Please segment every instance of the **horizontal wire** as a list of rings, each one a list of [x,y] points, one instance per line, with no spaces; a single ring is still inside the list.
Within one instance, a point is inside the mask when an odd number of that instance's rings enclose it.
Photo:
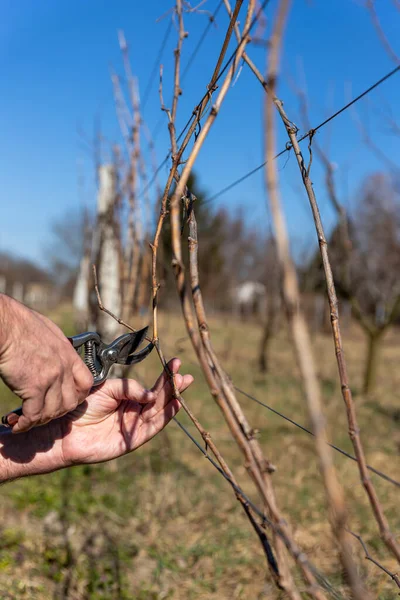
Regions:
[[[364,91],[344,106],[314,128],[311,129],[297,140],[299,143],[303,141],[313,133],[313,134],[330,122],[345,111],[380,85],[386,81],[400,70],[400,64]],[[202,203],[209,203],[215,200],[238,185],[252,176],[265,167],[268,161],[265,161],[257,166],[210,197],[205,199]],[[141,194],[143,194],[150,188],[156,179],[158,173],[167,162],[171,155],[170,151],[157,169],[155,174]],[[283,150],[274,156],[273,161],[292,149],[292,145],[289,141]],[[194,116],[193,113],[177,140],[177,142],[186,130]]]
[[[200,444],[176,417],[172,418],[197,447],[200,451],[205,457],[232,486],[237,493],[241,496],[262,521],[262,522],[274,527],[273,523],[266,516],[250,499],[241,488],[236,485],[232,480],[223,470],[214,459],[212,459],[208,452],[207,453]]]
[[[225,479],[232,486],[236,493],[240,495],[251,508],[256,515],[261,519],[262,524],[267,524],[279,535],[280,535],[274,523],[268,519],[264,513],[254,504],[240,487],[235,484],[232,480],[222,469],[215,460],[213,460],[200,444],[177,418],[173,416],[173,420],[193,443],[203,455]],[[335,600],[343,600],[343,596],[339,594],[320,572],[307,559],[307,565],[321,586],[332,595]]]
[[[366,90],[360,94],[346,105],[333,114],[311,131],[315,132],[319,129],[324,126],[343,112],[349,108],[380,85],[390,78],[400,70],[400,65],[399,65],[388,73],[375,83]],[[298,140],[301,141],[310,135],[310,131]]]
[[[249,393],[236,386],[231,379],[233,387],[236,391],[272,412],[311,436],[315,437],[313,432],[286,415],[278,411]],[[366,465],[369,470],[378,476],[397,487],[400,487],[400,482],[370,465]],[[358,462],[356,457],[336,445],[327,442],[330,447],[344,456],[355,462]],[[199,365],[191,361],[188,362],[197,368]]]
[[[272,412],[278,416],[289,422],[298,428],[312,436],[315,437],[314,433],[302,425],[273,408],[265,403],[259,400],[255,397],[234,385],[235,390],[260,405]],[[367,464],[368,471],[369,470],[387,481],[400,488],[400,482],[399,482],[382,472]],[[337,446],[327,442],[330,447],[353,461],[358,462],[356,457]]]
[[[318,125],[310,130],[298,139],[299,143],[303,141],[310,136],[326,125],[353,105],[391,77],[397,73],[400,69],[400,64],[348,103]],[[233,182],[205,200],[204,203],[209,203],[232,189],[256,173],[264,167],[268,161],[264,161],[264,162]],[[292,145],[289,141],[283,150],[273,157],[273,161],[292,149]]]
[[[264,168],[268,161],[266,161],[261,164],[253,169],[221,190],[210,197],[205,199],[202,204],[210,203],[222,195],[223,195],[228,191],[232,189],[244,181],[252,176],[259,171]],[[287,147],[273,157],[273,160],[275,160],[290,150],[292,146]]]

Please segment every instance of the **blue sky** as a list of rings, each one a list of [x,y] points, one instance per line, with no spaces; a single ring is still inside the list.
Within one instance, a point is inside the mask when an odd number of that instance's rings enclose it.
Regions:
[[[110,64],[119,74],[123,72],[116,31],[122,28],[130,45],[132,67],[144,92],[168,22],[168,17],[155,22],[172,5],[172,1],[96,0],[3,0],[0,4],[0,161],[1,197],[0,248],[45,263],[51,223],[73,213],[84,202],[95,206],[95,192],[92,159],[78,129],[91,138],[95,119],[99,119],[105,140],[104,153],[111,142],[120,140],[110,79]],[[312,125],[316,124],[393,68],[393,64],[382,48],[362,3],[354,0],[294,0],[287,29],[279,91],[289,115],[298,120],[298,103],[290,81],[299,79],[302,70],[306,79]],[[239,78],[230,91],[195,167],[203,187],[213,194],[263,161],[262,89],[244,66]],[[344,199],[353,203],[362,180],[369,172],[386,168],[363,143],[351,112],[347,111],[317,136],[322,145],[329,143],[330,156],[338,165],[337,182]],[[389,133],[382,111],[389,112],[400,122],[400,75],[396,75],[357,105],[357,114],[366,121],[376,143],[396,160],[400,140]],[[227,18],[222,9],[185,81],[179,107],[178,130],[184,125],[205,90],[226,30]],[[300,186],[294,156],[279,159],[282,195],[292,237],[300,247],[309,247],[315,240],[310,213]],[[262,171],[215,202],[215,206],[246,207],[245,218],[251,226],[266,228],[266,206]],[[398,30],[400,14],[391,0],[380,0],[379,14],[388,37],[399,51]],[[184,44],[183,67],[207,24],[207,16],[192,13],[184,18],[189,35]],[[321,170],[316,160],[313,167],[314,187],[320,200],[323,218],[328,228],[333,224],[333,216],[326,197]],[[174,30],[163,55],[165,99],[170,97],[173,55],[176,39]],[[143,116],[153,130],[161,115],[156,80]],[[156,140],[158,163],[162,161],[169,149],[166,126]],[[253,46],[248,52],[263,71],[265,66],[265,50]],[[279,124],[279,150],[286,144],[285,133]],[[202,8],[215,9],[218,0],[208,0]],[[77,184],[79,174],[83,174],[85,185],[80,191]],[[266,16],[273,14],[276,3],[272,0]],[[166,169],[161,172],[161,182],[166,179]]]

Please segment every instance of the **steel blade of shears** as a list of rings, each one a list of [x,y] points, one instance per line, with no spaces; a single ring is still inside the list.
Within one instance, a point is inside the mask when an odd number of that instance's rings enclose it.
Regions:
[[[109,348],[111,347],[117,351],[117,358],[116,362],[119,364],[132,364],[134,363],[128,362],[135,351],[141,344],[144,340],[146,336],[148,331],[148,326],[136,332],[122,335],[109,346]],[[145,358],[147,354],[142,357]],[[141,352],[137,353],[141,355]],[[140,360],[144,360],[141,357]]]
[[[150,354],[154,347],[154,345],[151,341],[147,346],[140,351],[134,354],[132,354],[126,357],[126,359],[120,360],[119,359],[119,364],[130,365],[136,364],[142,361],[143,360]]]

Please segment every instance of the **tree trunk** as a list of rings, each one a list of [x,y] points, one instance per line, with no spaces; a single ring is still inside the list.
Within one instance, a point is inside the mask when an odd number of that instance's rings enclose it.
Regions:
[[[274,334],[276,322],[278,316],[279,310],[278,306],[279,302],[276,298],[270,297],[267,301],[267,316],[263,331],[262,337],[260,342],[260,346],[258,358],[258,365],[261,373],[267,373],[269,368],[268,351],[270,341]]]
[[[367,395],[371,394],[374,390],[376,382],[377,368],[383,330],[373,331],[368,333],[368,341],[367,354],[364,375],[363,392]]]

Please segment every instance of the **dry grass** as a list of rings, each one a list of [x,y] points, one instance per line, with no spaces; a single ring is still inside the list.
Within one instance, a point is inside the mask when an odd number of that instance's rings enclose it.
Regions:
[[[2,488],[0,552],[0,598],[137,599],[231,599],[280,598],[268,578],[266,565],[258,543],[229,487],[173,422],[167,429],[144,448],[113,463],[72,469],[47,476],[17,481]],[[274,478],[279,503],[295,530],[296,539],[314,562],[339,589],[343,581],[326,514],[323,487],[318,473],[312,438],[244,397],[242,401],[251,424],[258,428],[264,452],[278,468]],[[272,342],[270,374],[263,376],[256,372],[256,354],[260,332],[255,323],[233,322],[229,316],[210,320],[214,344],[235,384],[307,426],[307,415],[290,341],[285,330]],[[363,335],[355,328],[345,333],[345,345],[360,423],[369,463],[400,480],[399,452],[400,346],[395,332],[386,337],[380,371],[380,395],[367,399],[359,394],[364,353]],[[195,361],[179,315],[160,315],[160,335],[167,356],[178,355],[183,361],[183,372],[191,372],[197,380],[185,397],[204,425],[208,428],[244,488],[258,501],[252,486],[248,482],[242,458],[212,400]],[[352,529],[363,536],[373,555],[395,572],[397,567],[380,540],[359,480],[355,463],[337,454],[335,459],[350,508]],[[332,441],[351,452],[330,336],[318,336],[313,340]],[[359,569],[379,599],[388,600],[398,597],[395,584],[365,558],[356,540],[353,546]],[[399,490],[374,476],[374,481],[395,533],[400,532]],[[160,370],[155,353],[137,367],[136,377],[150,386]],[[68,307],[56,315],[65,332],[70,333],[70,313]],[[16,399],[2,387],[1,402],[4,411],[16,405]],[[193,431],[184,414],[178,417]]]

